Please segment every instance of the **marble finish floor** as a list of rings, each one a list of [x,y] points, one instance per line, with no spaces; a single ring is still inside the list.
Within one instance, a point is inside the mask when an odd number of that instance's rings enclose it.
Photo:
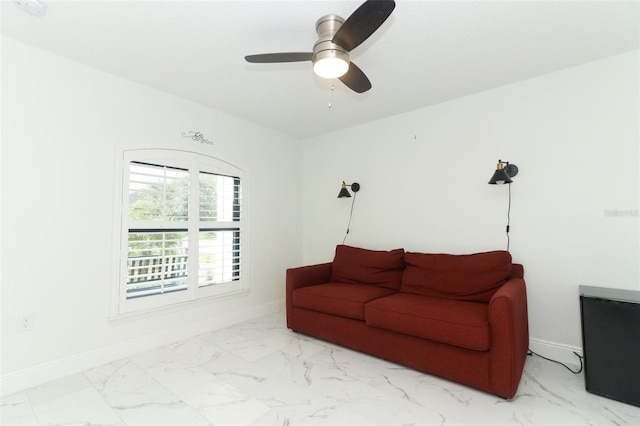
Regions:
[[[593,395],[585,392],[583,375],[574,375],[561,366],[538,358],[528,357],[518,394],[510,401],[363,354],[291,332],[285,325],[284,313],[278,313],[194,337],[178,343],[162,347],[67,377],[2,398],[1,425],[493,425],[640,425],[640,408]]]

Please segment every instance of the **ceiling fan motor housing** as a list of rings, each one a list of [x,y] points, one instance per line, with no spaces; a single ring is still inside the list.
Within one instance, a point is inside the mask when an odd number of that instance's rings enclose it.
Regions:
[[[343,60],[347,64],[349,64],[349,54],[344,48],[332,42],[333,37],[338,30],[344,23],[344,19],[337,15],[327,15],[320,18],[316,23],[316,29],[318,36],[318,41],[314,44],[312,60],[314,64],[323,59],[335,58]]]

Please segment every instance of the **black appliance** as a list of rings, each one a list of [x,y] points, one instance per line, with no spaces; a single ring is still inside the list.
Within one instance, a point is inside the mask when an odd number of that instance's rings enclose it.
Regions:
[[[640,407],[640,291],[625,290],[599,287],[580,286],[580,300],[584,359],[585,385],[588,392]]]

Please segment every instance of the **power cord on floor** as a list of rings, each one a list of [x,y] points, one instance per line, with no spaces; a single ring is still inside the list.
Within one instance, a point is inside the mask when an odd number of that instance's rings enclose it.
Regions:
[[[573,352],[578,358],[580,362],[580,366],[579,370],[575,371],[573,370],[565,364],[561,362],[545,357],[536,353],[529,349],[528,350],[528,354],[526,355],[534,355],[546,360],[562,365],[572,373],[575,374],[580,374],[583,370],[583,356],[579,355],[577,352],[573,351]]]

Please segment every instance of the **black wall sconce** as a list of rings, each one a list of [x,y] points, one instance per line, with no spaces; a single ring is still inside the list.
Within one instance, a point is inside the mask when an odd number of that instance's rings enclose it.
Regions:
[[[498,160],[496,170],[488,183],[491,184],[509,184],[513,182],[511,178],[517,175],[519,170],[517,166],[508,162],[502,162],[502,160]]]
[[[347,189],[347,186],[351,187],[352,191],[355,193],[359,191],[360,190],[360,186],[357,182],[352,184],[346,184],[343,180],[341,189],[338,195],[338,198],[342,198],[351,197],[351,195]]]
[[[508,162],[503,162],[502,160],[498,160],[496,170],[488,183],[493,185],[500,184],[508,184],[509,189],[508,194],[508,200],[507,223],[506,227],[507,245],[507,251],[509,251],[510,243],[510,238],[509,234],[510,230],[510,221],[511,199],[511,184],[513,181],[511,178],[517,175],[519,170],[517,166]]]

